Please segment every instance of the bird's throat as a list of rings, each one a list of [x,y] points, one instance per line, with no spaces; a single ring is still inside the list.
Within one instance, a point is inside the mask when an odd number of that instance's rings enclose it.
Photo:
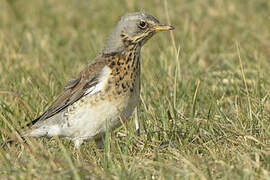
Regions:
[[[140,73],[140,47],[138,46],[133,46],[135,47],[126,51],[122,51],[121,53],[118,53],[110,58],[109,59],[108,65],[111,69],[111,78],[108,83],[110,85],[107,87],[115,87],[113,92],[115,95],[119,95],[127,93],[133,93],[135,90],[139,79]]]

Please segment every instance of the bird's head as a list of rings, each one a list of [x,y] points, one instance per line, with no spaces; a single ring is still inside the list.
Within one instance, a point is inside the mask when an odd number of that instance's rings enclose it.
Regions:
[[[133,47],[135,45],[139,45],[140,47],[157,32],[160,31],[166,31],[175,29],[171,26],[162,24],[154,17],[148,14],[143,13],[141,12],[133,13],[127,14],[121,18],[117,25],[113,30],[107,40],[106,44],[104,48],[103,53],[107,54],[112,53],[119,52],[127,48]]]

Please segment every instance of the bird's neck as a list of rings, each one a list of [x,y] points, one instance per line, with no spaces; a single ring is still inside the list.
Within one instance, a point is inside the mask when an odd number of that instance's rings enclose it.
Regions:
[[[134,48],[128,49],[126,49],[120,52],[118,52],[114,54],[110,54],[108,58],[106,58],[107,60],[107,64],[111,71],[112,76],[110,81],[109,81],[115,88],[113,93],[117,95],[119,95],[122,93],[131,93],[138,92],[139,87],[140,69],[140,46],[134,46]]]
[[[128,53],[131,51],[140,51],[142,45],[141,43],[136,41],[127,34],[123,32],[120,32],[116,29],[114,29],[108,38],[105,45],[103,51],[102,49],[102,54],[106,55],[122,53],[123,54]]]
[[[136,70],[140,70],[140,56],[141,46],[139,45],[135,45],[133,46],[129,46],[129,48],[126,48],[119,52],[115,52],[108,54],[103,54],[103,56],[109,56],[111,57],[106,59],[108,59],[108,64],[110,68],[123,69],[123,71]]]
[[[114,47],[111,47],[106,45],[103,50],[102,53],[102,54],[107,56],[109,55],[113,55],[118,54],[127,55],[131,52],[135,52],[140,53],[141,47],[140,43],[131,43],[124,41],[120,42],[122,43],[116,43]]]
[[[128,44],[130,45],[126,45],[125,47],[121,52],[122,55],[125,56],[129,56],[131,54],[138,54],[139,56],[141,49],[141,48],[140,44]]]

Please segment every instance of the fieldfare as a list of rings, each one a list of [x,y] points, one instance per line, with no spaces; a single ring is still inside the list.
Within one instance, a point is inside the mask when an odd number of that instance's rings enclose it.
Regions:
[[[43,114],[31,123],[31,127],[22,134],[23,136],[34,137],[47,137],[58,136],[67,138],[74,141],[76,148],[79,148],[81,144],[84,140],[92,139],[99,140],[105,134],[107,126],[111,130],[118,127],[130,117],[138,102],[140,91],[140,54],[141,48],[149,38],[151,38],[156,32],[161,31],[174,30],[172,26],[162,24],[154,17],[148,14],[139,12],[124,15],[111,33],[108,38],[104,48],[100,54],[79,74],[77,78],[67,82],[62,93]]]

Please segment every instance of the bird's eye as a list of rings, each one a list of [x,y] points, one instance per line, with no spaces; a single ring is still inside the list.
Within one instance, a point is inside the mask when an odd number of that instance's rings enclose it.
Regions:
[[[140,21],[139,26],[139,27],[143,29],[147,27],[147,23],[144,21]]]

